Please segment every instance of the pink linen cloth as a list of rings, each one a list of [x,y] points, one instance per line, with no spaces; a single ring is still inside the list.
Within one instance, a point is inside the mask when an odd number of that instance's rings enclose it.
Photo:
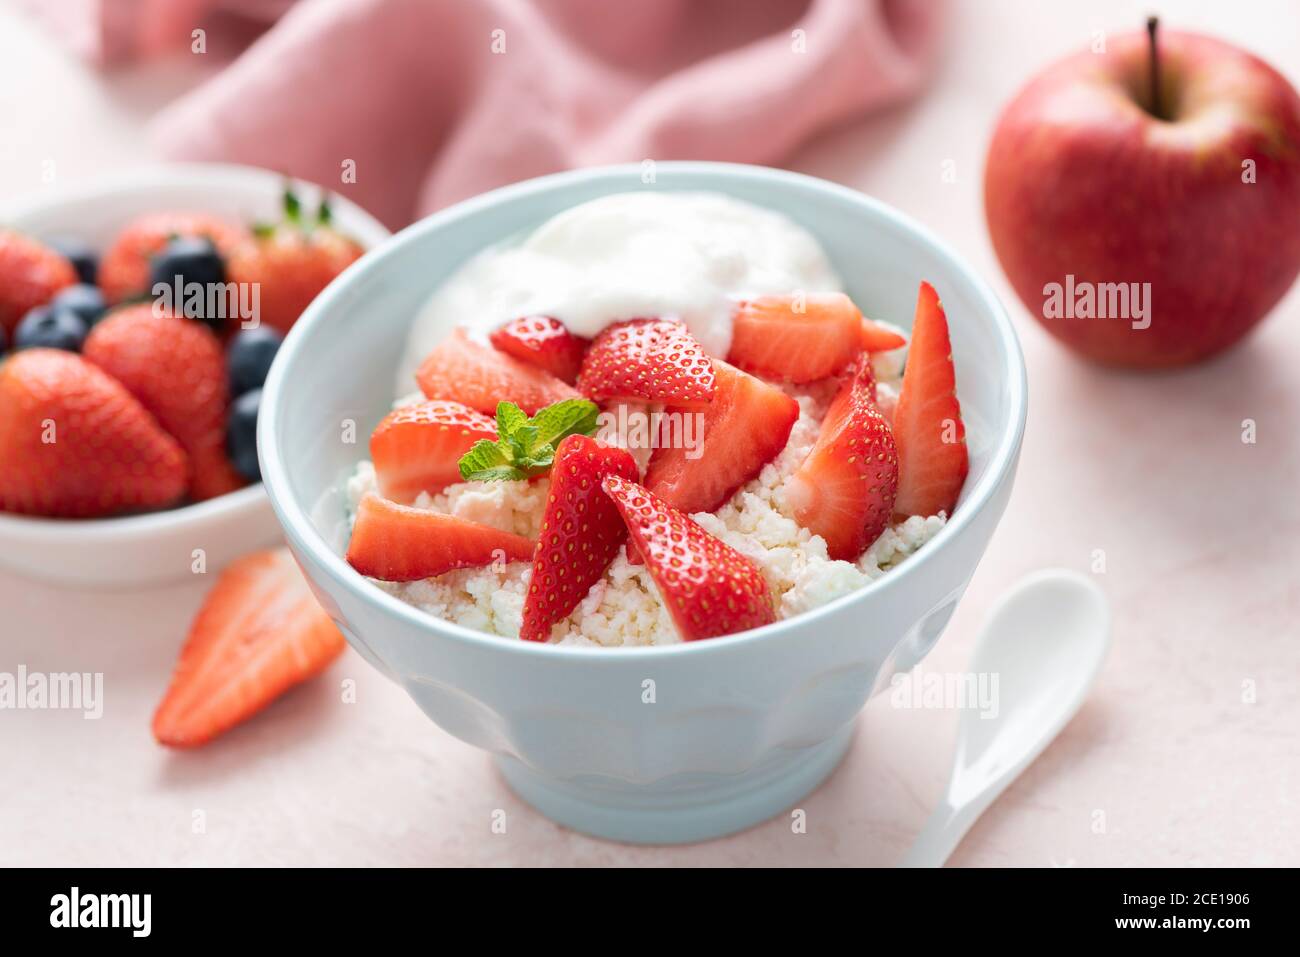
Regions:
[[[919,89],[935,54],[944,4],[933,0],[300,0],[63,0],[37,6],[84,56],[105,65],[191,47],[195,28],[211,50],[236,31],[262,33],[213,78],[166,108],[153,121],[151,133],[163,154],[176,159],[241,162],[276,169],[336,188],[394,227],[436,208],[495,186],[562,169],[598,163],[688,158],[773,163],[818,131],[898,100]]]

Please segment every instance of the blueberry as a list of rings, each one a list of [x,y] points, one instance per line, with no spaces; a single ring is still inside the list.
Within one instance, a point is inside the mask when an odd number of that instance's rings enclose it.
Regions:
[[[239,396],[230,406],[227,423],[227,452],[236,471],[249,480],[255,482],[261,480],[256,443],[256,426],[262,391],[259,387]]]
[[[173,311],[191,318],[199,319],[218,329],[223,324],[225,296],[216,296],[216,314],[208,315],[207,302],[212,284],[224,284],[226,279],[225,265],[212,242],[204,237],[179,237],[173,239],[151,260],[149,286],[151,291],[159,284],[166,286]],[[198,284],[203,287],[203,296],[191,298],[189,284]],[[180,300],[176,301],[175,289],[180,284]]]
[[[80,350],[88,331],[88,325],[80,316],[68,309],[56,309],[49,306],[40,306],[29,311],[19,323],[14,332],[14,350],[33,348],[51,348],[76,352]]]
[[[231,396],[239,396],[253,389],[260,389],[263,385],[272,361],[282,341],[282,335],[269,328],[260,326],[239,332],[232,340],[228,348],[227,363]]]
[[[79,277],[80,283],[93,285],[96,281],[98,262],[96,253],[90,245],[78,239],[63,237],[49,241],[49,245],[72,263]]]
[[[59,292],[50,303],[54,310],[66,309],[76,314],[92,327],[107,311],[107,301],[97,286],[82,283],[68,287]]]

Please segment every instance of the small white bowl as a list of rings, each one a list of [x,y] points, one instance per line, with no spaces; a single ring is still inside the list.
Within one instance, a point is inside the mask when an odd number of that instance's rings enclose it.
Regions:
[[[459,204],[411,226],[361,262],[316,300],[287,338],[266,385],[258,445],[268,491],[289,543],[323,605],[363,657],[404,686],[426,714],[449,733],[497,755],[504,777],[521,796],[558,822],[602,837],[653,843],[698,840],[739,830],[791,807],[826,776],[845,752],[855,717],[871,694],[917,663],[937,641],[977,566],[1010,495],[1026,414],[1026,368],[1010,320],[984,280],[928,232],[884,204],[841,186],[778,170],[716,163],[659,163],[654,185],[644,184],[640,165],[581,170],[514,185]],[[817,236],[867,315],[910,324],[920,279],[933,281],[946,305],[971,456],[971,472],[952,520],[919,552],[869,586],[796,618],[734,636],[659,648],[607,649],[557,646],[491,636],[428,616],[381,590],[351,569],[342,558],[346,535],[343,480],[364,454],[364,441],[340,441],[339,422],[352,419],[363,438],[391,406],[393,375],[417,311],[432,291],[470,255],[581,202],[614,192],[645,189],[717,191],[785,213]],[[364,348],[338,350],[339,341],[366,343]]]
[[[0,568],[59,584],[100,587],[156,584],[192,575],[197,561],[213,572],[242,553],[279,542],[282,537],[260,483],[211,500],[164,511],[119,518],[76,520],[29,517],[0,512]],[[144,168],[42,193],[13,202],[0,209],[0,222],[41,239],[78,238],[102,252],[122,226],[140,214],[169,210],[210,212],[239,222],[278,220],[285,179],[281,174],[256,168],[215,164],[178,164]],[[352,202],[335,195],[331,205],[338,228],[371,249],[391,235],[383,225]],[[319,188],[296,180],[309,202],[314,202]]]

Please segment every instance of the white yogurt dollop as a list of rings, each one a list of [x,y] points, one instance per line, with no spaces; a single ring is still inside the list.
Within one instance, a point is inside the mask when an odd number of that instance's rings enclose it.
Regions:
[[[836,291],[843,287],[819,244],[808,232],[783,215],[717,193],[646,191],[608,195],[564,211],[542,225],[520,244],[489,248],[465,264],[428,301],[413,325],[399,373],[398,395],[409,393],[417,364],[456,326],[462,326],[482,342],[495,327],[523,315],[547,315],[556,318],[575,334],[591,338],[611,323],[636,317],[671,316],[681,319],[710,355],[725,358],[731,342],[731,311],[734,300],[757,295]]]

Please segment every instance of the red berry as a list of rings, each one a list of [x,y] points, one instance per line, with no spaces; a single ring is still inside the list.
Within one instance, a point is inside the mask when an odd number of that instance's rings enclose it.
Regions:
[[[542,369],[564,382],[572,384],[577,378],[589,340],[573,334],[556,319],[545,316],[529,316],[512,320],[491,333],[490,341],[499,350],[521,361]]]
[[[854,561],[885,530],[891,517],[898,485],[898,456],[891,428],[875,406],[875,384],[868,357],[862,354],[851,369],[849,377],[829,407],[815,446],[784,488],[786,497],[799,524],[826,540],[831,559]]]
[[[932,285],[922,282],[902,384],[893,422],[899,457],[899,491],[893,508],[900,515],[932,515],[942,510],[951,515],[969,470],[969,460],[959,402],[955,393],[956,384],[948,326],[943,307]]]
[[[37,515],[67,517],[101,517],[128,510],[161,508],[174,504],[186,490],[187,463],[184,451],[122,384],[77,354],[57,350],[31,349],[16,353],[0,365],[0,509]]]
[[[600,484],[609,475],[637,478],[637,467],[631,455],[623,449],[605,446],[586,436],[572,434],[559,444],[551,471],[551,483],[524,608],[521,638],[540,642],[548,639],[552,625],[568,616],[605,572],[626,537],[626,529],[616,507],[604,493]]]
[[[288,550],[281,549],[251,554],[230,565],[222,573],[194,619],[166,694],[153,717],[152,730],[157,742],[174,747],[193,747],[206,743],[265,707],[288,689],[322,672],[346,647],[342,635],[317,602]]]
[[[393,503],[370,493],[359,504],[346,559],[360,574],[386,581],[412,581],[437,576],[456,569],[491,565],[497,562],[522,561],[533,557],[534,543],[527,538],[446,514]]]
[[[632,542],[637,546],[683,640],[689,641],[727,635],[775,622],[774,604],[767,582],[754,562],[712,535],[681,512],[630,480],[612,474],[604,480],[603,489],[614,501],[625,522]]]
[[[577,385],[579,391],[596,402],[627,399],[667,403],[678,407],[705,408],[712,401],[716,385],[712,362],[683,323],[665,319],[635,319],[610,325],[597,336],[583,361]]]

